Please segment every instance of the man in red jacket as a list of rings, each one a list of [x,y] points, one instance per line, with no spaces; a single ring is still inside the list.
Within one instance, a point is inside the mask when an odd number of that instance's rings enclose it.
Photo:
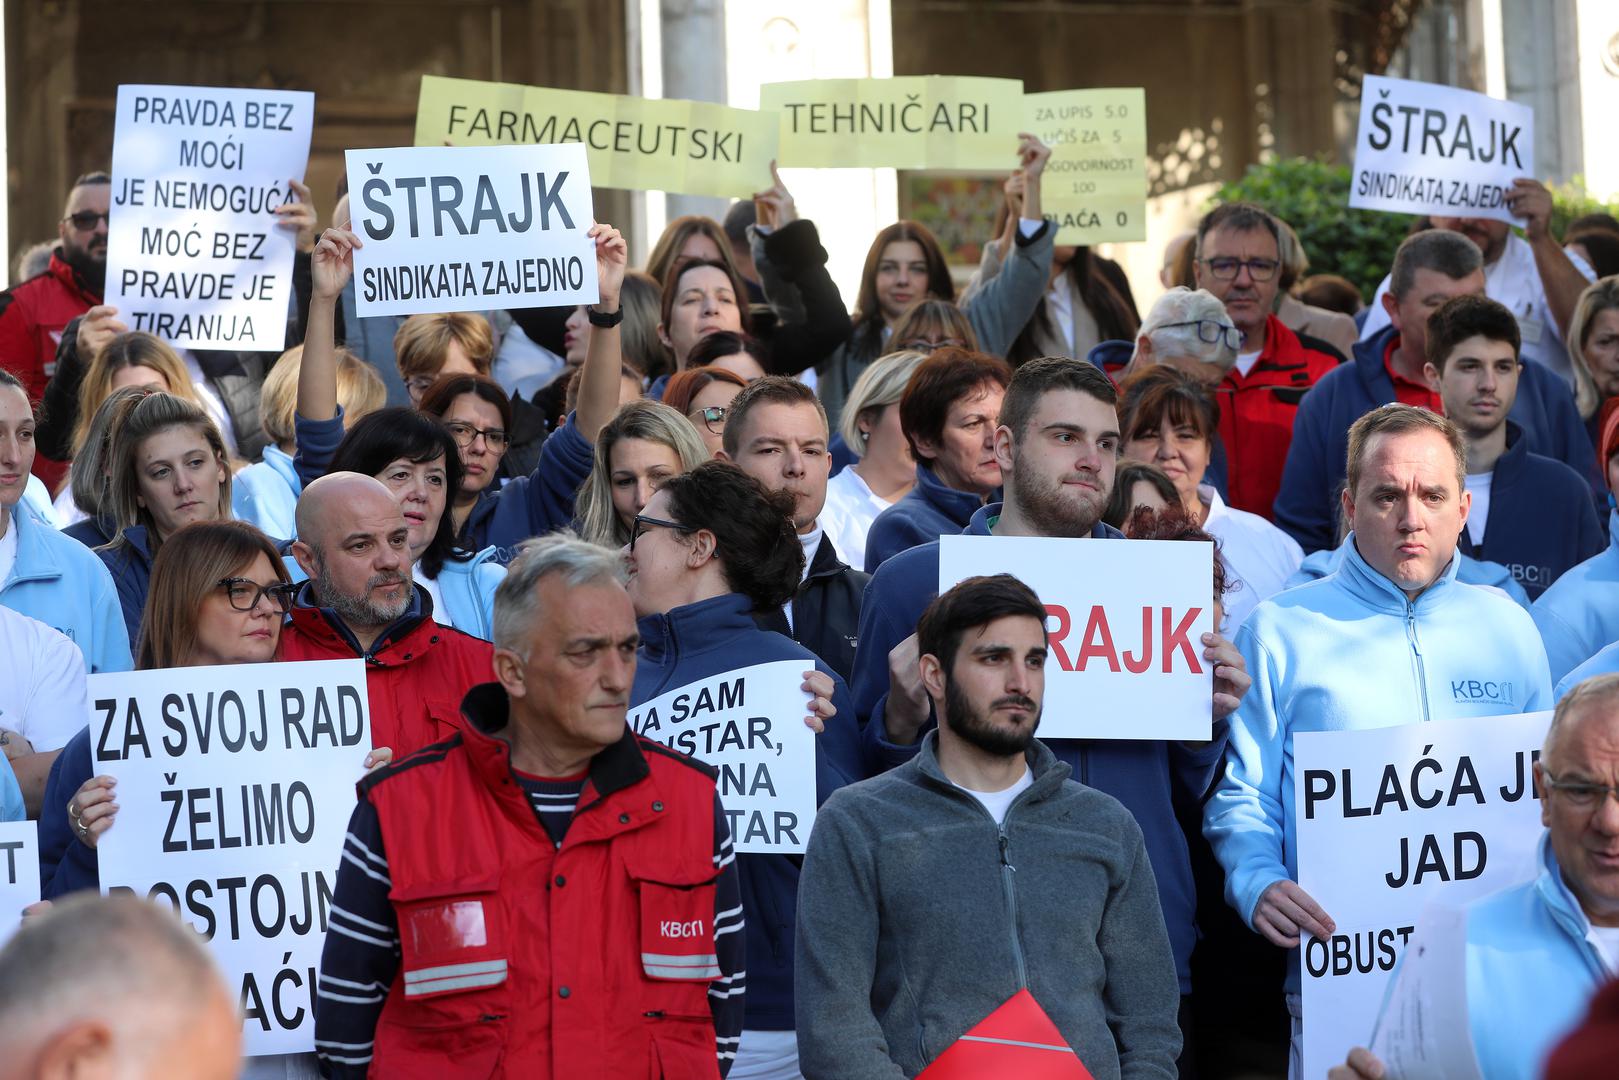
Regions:
[[[621,581],[624,566],[614,553],[568,536],[552,535],[526,545],[495,594],[495,679],[466,695],[466,727],[450,738],[372,774],[362,782],[339,866],[317,988],[315,1044],[326,1077],[665,1078],[719,1080],[734,1058],[742,1022],[744,947],[741,895],[731,837],[712,769],[633,733],[626,724],[639,642],[635,612]]]
[[[59,225],[60,244],[54,249],[47,271],[0,293],[0,364],[23,380],[31,401],[39,402],[54,368],[56,349],[67,323],[101,301],[105,280],[111,182],[105,171],[81,175],[70,190]],[[66,465],[36,456],[34,472],[49,484],[59,479]]]
[[[1346,359],[1325,342],[1296,334],[1275,316],[1280,268],[1280,231],[1276,220],[1263,209],[1248,203],[1229,203],[1212,210],[1198,224],[1195,272],[1198,286],[1219,298],[1244,339],[1235,364],[1218,386],[1221,409],[1220,435],[1227,454],[1228,505],[1270,518],[1292,436],[1294,415],[1305,392],[1319,379]]]
[[[353,473],[334,473],[316,480],[304,489],[297,506],[298,538],[291,551],[310,579],[300,593],[281,637],[278,660],[361,658],[365,661],[373,745],[392,747],[396,759],[450,735],[461,728],[460,700],[471,687],[490,679],[493,650],[489,643],[433,621],[430,597],[412,585],[406,522],[394,497],[374,478]]]

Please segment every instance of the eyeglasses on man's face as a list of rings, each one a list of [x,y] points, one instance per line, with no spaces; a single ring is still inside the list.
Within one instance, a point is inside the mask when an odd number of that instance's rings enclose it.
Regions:
[[[1573,808],[1583,811],[1593,811],[1610,796],[1619,799],[1619,785],[1605,785],[1585,780],[1560,780],[1548,772],[1544,772],[1544,786],[1555,792]]]
[[[1200,260],[1216,280],[1227,281],[1235,279],[1245,267],[1255,282],[1267,282],[1274,278],[1280,266],[1279,260],[1266,258],[1240,259],[1233,257],[1217,257]]]
[[[225,592],[232,609],[242,612],[251,612],[256,609],[261,598],[267,599],[275,610],[283,614],[290,611],[295,593],[298,588],[296,584],[279,582],[269,585],[262,585],[247,578],[234,577],[222,579],[215,586]]]
[[[1243,339],[1242,332],[1234,326],[1211,320],[1191,320],[1161,325],[1155,329],[1163,329],[1192,326],[1196,327],[1199,340],[1208,344],[1223,344],[1235,351],[1240,351]]]
[[[105,221],[110,225],[110,214],[106,212],[100,212],[85,210],[68,215],[61,220],[70,224],[78,231],[84,232],[93,231],[99,222]]]

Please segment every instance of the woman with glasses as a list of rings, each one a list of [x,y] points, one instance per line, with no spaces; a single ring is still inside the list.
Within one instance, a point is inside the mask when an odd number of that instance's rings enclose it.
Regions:
[[[967,316],[958,305],[951,301],[935,298],[927,298],[915,302],[895,325],[891,337],[894,351],[910,351],[928,354],[947,347],[978,351],[977,337]]]
[[[489,546],[487,538],[503,489],[499,479],[508,449],[513,414],[510,399],[493,379],[474,374],[454,374],[441,377],[424,395],[418,409],[441,420],[457,445],[462,468],[461,482],[451,501],[451,514],[459,545],[470,551]]]
[[[620,547],[629,541],[634,520],[660,487],[671,478],[687,472],[708,460],[711,454],[689,420],[667,404],[647,399],[626,404],[597,437],[594,448],[594,465],[579,493],[577,505],[577,529],[584,538],[607,547]],[[723,424],[723,415],[715,421]]]
[[[746,385],[744,378],[729,369],[717,367],[699,367],[676,373],[669,381],[662,400],[668,406],[685,415],[707,449],[708,457],[714,456],[721,447],[727,411],[731,403]]]
[[[1303,559],[1303,551],[1293,539],[1260,516],[1227,506],[1215,487],[1202,483],[1218,432],[1218,408],[1208,386],[1168,365],[1157,365],[1133,373],[1121,382],[1119,408],[1124,458],[1156,465],[1172,482],[1179,503],[1193,523],[1219,539],[1219,554],[1232,588],[1225,609],[1226,623],[1218,629],[1231,636],[1257,604],[1282,590]]]
[[[846,688],[816,656],[786,636],[757,628],[755,614],[784,608],[796,593],[804,566],[803,550],[792,522],[793,498],[785,492],[771,492],[730,463],[709,462],[666,482],[638,515],[624,554],[629,571],[627,588],[638,616],[641,641],[631,697],[632,707],[701,679],[771,661],[799,660],[832,683],[831,702],[835,709],[816,738],[817,802],[862,776],[858,733]],[[748,964],[744,1027],[733,1075],[764,1076],[796,1075],[796,1046],[793,1035],[793,964],[799,858],[786,855],[747,854],[736,857],[742,885]],[[817,702],[816,717],[826,715]]]

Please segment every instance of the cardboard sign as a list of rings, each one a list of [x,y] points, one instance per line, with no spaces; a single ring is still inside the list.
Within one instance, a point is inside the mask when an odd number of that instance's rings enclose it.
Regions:
[[[1304,1075],[1321,1076],[1344,1061],[1351,1047],[1369,1045],[1389,979],[1425,907],[1436,899],[1451,907],[1534,877],[1541,824],[1532,770],[1552,714],[1545,712],[1482,719],[1462,718],[1357,731],[1301,732],[1294,736],[1294,774],[1299,884],[1335,921],[1337,931],[1330,941],[1308,938],[1301,949],[1304,1029]]]
[[[657,99],[423,75],[421,83],[415,138],[417,146],[478,146],[522,144],[580,143],[586,147],[592,181],[600,187],[744,198],[773,184],[768,164],[776,155],[780,127],[775,115],[705,102]]]
[[[364,244],[354,255],[358,317],[586,304],[599,299],[594,243],[586,233],[593,223],[589,172],[584,148],[576,145],[457,148],[427,147],[346,151],[354,229]]]
[[[1212,669],[1203,658],[1202,633],[1212,632],[1213,545],[1206,542],[1160,541],[1102,542],[1080,539],[954,535],[939,540],[939,588],[941,592],[968,577],[1010,572],[1034,590],[1047,609],[1049,646],[1040,737],[1051,738],[1208,740],[1212,732]]]
[[[40,900],[40,876],[37,822],[24,820],[0,823],[0,947],[20,927],[22,909]]]
[[[117,778],[118,818],[97,845],[103,890],[124,890],[168,904],[211,941],[211,950],[229,985],[240,992],[246,1053],[253,1055],[312,1052],[316,977],[343,843],[371,739],[364,663],[353,659],[140,671],[90,676],[91,732],[96,772]]]
[[[1057,227],[1057,245],[1089,245],[1112,241],[1142,241],[1146,239],[1147,153],[1145,94],[1142,88],[1062,91],[1024,95],[1024,129],[1035,134],[1054,151],[1044,170],[1041,191],[1044,217]]]
[[[815,733],[804,724],[808,701],[801,687],[805,664],[797,659],[756,665],[697,681],[630,708],[628,720],[635,733],[677,749],[720,770],[720,798],[728,816],[735,850],[742,853],[804,853],[817,808]]]
[[[785,167],[890,167],[910,169],[987,169],[1005,172],[1013,167],[1023,113],[1021,80],[971,77],[918,76],[881,79],[833,79],[764,84],[761,88],[761,108],[780,112],[780,166]]]
[[[1370,75],[1363,81],[1362,104],[1349,203],[1350,207],[1439,216],[1485,218],[1516,222],[1506,203],[1506,194],[1517,178],[1534,176],[1534,116],[1531,107],[1452,87]]]
[[[180,348],[281,352],[285,343],[295,247],[294,230],[280,225],[272,210],[295,199],[288,180],[303,180],[312,132],[314,95],[310,92],[174,86],[124,85],[117,89],[105,298],[131,330],[148,331]]]

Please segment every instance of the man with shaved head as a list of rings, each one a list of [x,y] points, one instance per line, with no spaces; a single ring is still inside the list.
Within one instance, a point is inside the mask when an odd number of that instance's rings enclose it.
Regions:
[[[412,584],[407,526],[398,503],[380,481],[358,473],[332,473],[306,486],[295,511],[298,535],[291,552],[309,579],[300,591],[280,642],[278,660],[361,658],[366,664],[373,746],[390,746],[397,758],[444,739],[462,727],[460,700],[471,687],[491,679],[492,645],[432,620],[430,599]]]
[[[1534,772],[1545,830],[1537,848],[1537,878],[1475,901],[1465,907],[1467,1028],[1448,1037],[1469,1037],[1483,1077],[1531,1080],[1544,1074],[1546,1056],[1581,1019],[1594,993],[1619,974],[1619,675],[1609,673],[1579,683],[1559,701]],[[1383,1064],[1365,1048],[1356,1048],[1345,1063],[1330,1072],[1331,1080],[1376,1080],[1388,1074]]]
[[[235,1001],[198,936],[167,909],[133,897],[106,897],[85,893],[60,902],[36,918],[30,918],[0,952],[0,1080],[44,1080],[61,1077],[117,1077],[132,1080],[234,1080],[241,1067],[241,1023]]]

